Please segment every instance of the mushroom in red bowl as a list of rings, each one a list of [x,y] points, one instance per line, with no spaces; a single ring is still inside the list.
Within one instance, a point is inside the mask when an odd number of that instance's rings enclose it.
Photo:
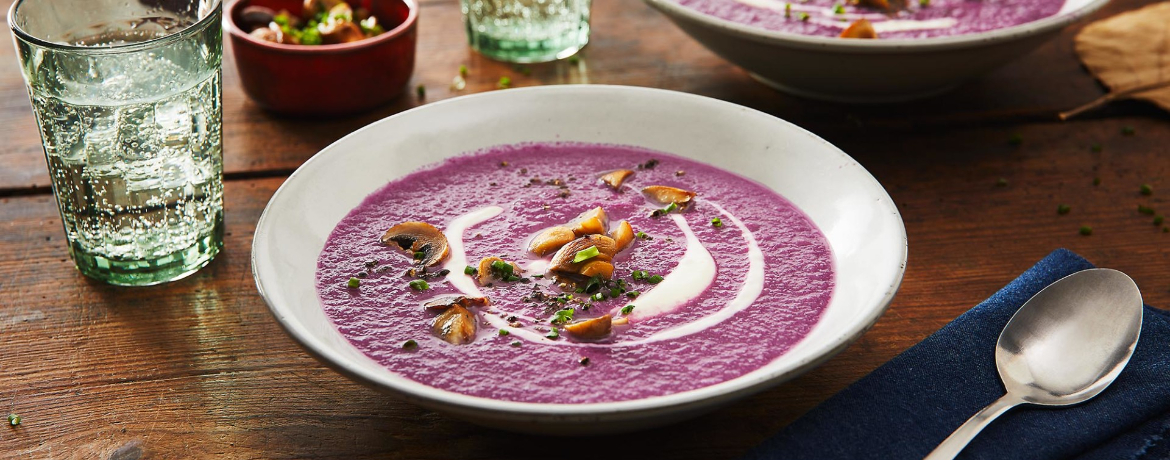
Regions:
[[[413,0],[239,0],[228,5],[227,26],[236,63],[245,92],[257,104],[273,112],[287,115],[315,117],[347,115],[375,108],[401,95],[413,71],[416,51],[418,6]]]

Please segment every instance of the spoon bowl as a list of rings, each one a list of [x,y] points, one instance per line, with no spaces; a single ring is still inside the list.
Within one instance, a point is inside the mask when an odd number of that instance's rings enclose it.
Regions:
[[[1083,402],[1099,394],[1114,381],[1129,361],[1138,342],[1143,316],[1141,293],[1133,280],[1123,273],[1109,269],[1089,269],[1067,276],[1046,287],[1026,302],[1011,318],[999,336],[995,352],[998,371],[1007,393],[973,416],[957,429],[927,456],[926,460],[952,459],[989,423],[1013,407],[1022,404],[1065,406]]]
[[[1108,269],[1092,269],[1079,272],[1059,280],[1034,296],[1013,316],[1000,335],[996,348],[996,358],[999,374],[1008,392],[1031,404],[1058,406],[1076,404],[1096,396],[1110,384],[1128,363],[1138,340],[1142,321],[1142,296],[1135,283],[1124,273]]]

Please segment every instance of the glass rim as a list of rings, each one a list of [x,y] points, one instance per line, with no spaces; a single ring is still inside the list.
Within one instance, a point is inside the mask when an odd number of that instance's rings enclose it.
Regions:
[[[17,9],[27,0],[15,0],[9,10],[7,17],[8,26],[13,32],[15,38],[21,41],[52,50],[73,52],[81,54],[105,54],[135,52],[155,48],[188,38],[204,29],[208,22],[212,22],[212,18],[217,16],[216,11],[222,11],[223,0],[214,0],[208,14],[194,23],[175,33],[144,41],[110,46],[94,46],[74,45],[50,41],[36,37],[20,28],[16,23]]]

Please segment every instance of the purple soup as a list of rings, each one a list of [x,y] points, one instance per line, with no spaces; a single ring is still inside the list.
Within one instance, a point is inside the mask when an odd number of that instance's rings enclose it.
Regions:
[[[904,9],[887,5],[898,5],[897,1],[871,0],[856,2],[833,0],[786,1],[782,0],[677,0],[679,4],[708,15],[758,28],[804,35],[837,37],[854,21],[865,19],[872,23],[878,38],[930,38],[984,32],[1030,22],[1058,14],[1066,0],[1016,0],[1008,2],[992,0],[906,0]]]
[[[365,354],[399,375],[432,387],[467,395],[518,402],[571,404],[622,401],[672,394],[714,385],[743,376],[778,359],[810,332],[829,303],[835,285],[830,245],[812,221],[790,202],[760,184],[711,166],[664,153],[635,147],[576,143],[537,143],[500,146],[445,161],[393,181],[369,196],[334,228],[318,259],[316,288],[326,314],[340,333]]]

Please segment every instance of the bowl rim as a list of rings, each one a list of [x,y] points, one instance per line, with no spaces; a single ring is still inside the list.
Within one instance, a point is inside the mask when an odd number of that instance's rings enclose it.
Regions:
[[[306,46],[302,45],[290,45],[269,42],[257,39],[245,32],[234,22],[234,13],[245,5],[249,4],[251,0],[224,0],[229,2],[224,15],[224,27],[232,38],[249,42],[258,47],[281,53],[314,55],[347,53],[375,46],[381,43],[391,41],[405,34],[417,24],[419,13],[419,6],[416,0],[399,0],[408,7],[408,16],[403,22],[394,28],[374,37],[352,42],[336,44]]]
[[[846,40],[836,37],[814,36],[759,28],[702,13],[680,4],[675,0],[642,0],[672,18],[681,18],[729,33],[738,37],[766,44],[778,44],[792,47],[822,51],[869,54],[930,52],[978,47],[1015,40],[1061,28],[1095,12],[1110,0],[1092,0],[1078,8],[1063,14],[1056,14],[1030,22],[981,32],[942,37],[911,39]]]
[[[254,281],[259,293],[282,329],[310,354],[325,365],[358,382],[376,389],[395,393],[415,402],[467,414],[485,411],[507,418],[595,416],[610,416],[622,414],[675,412],[760,391],[802,374],[842,351],[873,326],[889,307],[904,277],[908,253],[908,241],[904,221],[893,200],[873,175],[846,153],[827,141],[796,125],[764,112],[717,99],[693,94],[654,88],[611,85],[558,85],[509,89],[507,93],[572,93],[607,92],[649,93],[699,101],[770,118],[786,125],[828,147],[830,154],[847,161],[848,167],[857,168],[867,176],[871,191],[884,198],[883,208],[897,217],[896,240],[900,242],[899,256],[891,278],[883,282],[884,290],[879,301],[861,314],[855,322],[828,340],[813,354],[788,366],[757,374],[758,369],[742,376],[712,385],[682,392],[632,400],[589,403],[535,403],[500,400],[457,393],[433,387],[402,377],[408,384],[389,381],[366,369],[350,364],[350,359],[333,350],[301,327],[299,320],[285,312],[285,307],[272,303],[260,272],[258,254],[270,230],[266,223],[277,199],[310,167],[323,160],[325,153],[361,134],[393,119],[407,116],[432,106],[463,103],[469,100],[499,97],[500,92],[485,92],[438,101],[401,112],[371,123],[343,137],[316,153],[289,176],[273,194],[256,224],[250,259]]]

